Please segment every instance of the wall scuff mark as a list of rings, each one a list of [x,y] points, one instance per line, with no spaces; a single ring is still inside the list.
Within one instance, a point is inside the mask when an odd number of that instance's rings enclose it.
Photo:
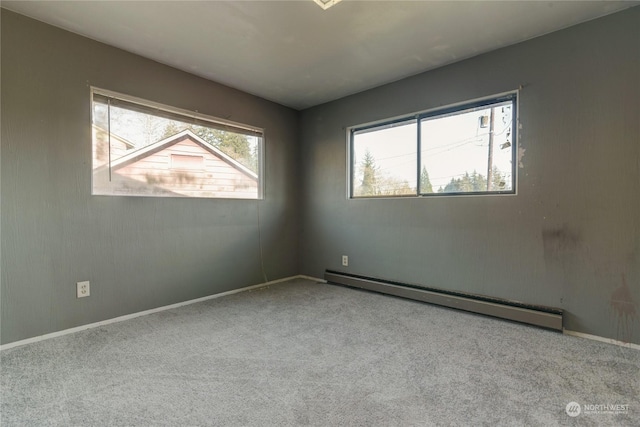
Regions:
[[[629,286],[626,282],[626,278],[624,274],[622,274],[622,285],[615,289],[611,295],[610,305],[616,316],[617,324],[617,336],[621,341],[628,342],[632,336],[632,331],[633,325],[637,320],[637,314],[636,305],[633,300]]]
[[[542,236],[545,260],[547,263],[564,262],[573,257],[575,252],[579,245],[580,237],[577,233],[569,229],[566,224],[561,228],[548,229],[542,231]]]

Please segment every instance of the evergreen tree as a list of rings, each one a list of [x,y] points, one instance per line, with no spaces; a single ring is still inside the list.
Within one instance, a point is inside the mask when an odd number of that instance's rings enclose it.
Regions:
[[[247,135],[245,135],[213,128],[171,121],[164,128],[162,139],[166,138],[176,134],[186,129],[190,130],[196,135],[254,172],[258,171],[258,144],[251,144]]]
[[[425,194],[426,193],[433,193],[433,190],[431,182],[429,176],[428,172],[425,166],[423,166],[420,178],[420,189],[421,193]]]
[[[180,132],[181,130],[176,124],[175,122],[171,121],[165,127],[163,131],[163,135],[162,135],[161,139],[164,139],[172,136]]]
[[[364,196],[368,196],[375,195],[377,191],[376,182],[377,180],[378,168],[375,163],[375,159],[373,155],[367,150],[361,163],[362,178],[359,195]]]
[[[486,191],[487,188],[486,179],[483,175],[475,171],[470,175],[467,171],[461,178],[452,178],[450,182],[444,187],[443,192],[477,192]]]
[[[192,131],[201,138],[235,159],[239,161],[249,159],[252,155],[252,151],[247,136],[245,135],[227,131],[199,126],[192,126]]]
[[[487,183],[486,179],[484,175],[478,173],[474,170],[470,178],[470,185],[471,191],[477,192],[484,191],[487,189]]]
[[[509,181],[507,178],[506,174],[502,173],[496,166],[493,166],[492,171],[492,176],[491,183],[492,181],[491,191],[501,191],[510,189]]]
[[[501,191],[510,189],[508,176],[500,171],[497,167],[494,166],[492,172],[492,176],[491,180],[492,184],[491,188],[488,187],[487,180],[485,176],[475,171],[471,174],[467,172],[462,176],[458,178],[452,178],[448,184],[443,189],[441,186],[438,192],[472,192],[495,191]]]

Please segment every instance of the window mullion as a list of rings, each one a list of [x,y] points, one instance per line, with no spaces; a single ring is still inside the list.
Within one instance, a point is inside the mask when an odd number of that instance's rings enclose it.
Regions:
[[[417,158],[417,175],[416,196],[420,196],[422,192],[421,185],[421,144],[421,131],[420,118],[418,115],[416,118],[416,127],[417,129],[416,134],[417,140],[416,144],[417,150],[416,154]]]
[[[112,164],[111,141],[111,98],[107,98],[107,124],[108,130],[107,128],[108,142],[108,170],[109,182],[112,182]]]

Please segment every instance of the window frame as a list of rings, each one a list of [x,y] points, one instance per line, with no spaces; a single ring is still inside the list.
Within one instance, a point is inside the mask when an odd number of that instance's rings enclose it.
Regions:
[[[382,199],[446,197],[477,196],[517,195],[518,143],[519,115],[519,91],[515,90],[490,96],[462,102],[413,113],[354,126],[347,127],[347,199],[351,200],[372,199]],[[422,120],[450,116],[456,113],[463,113],[467,110],[498,104],[511,101],[512,112],[511,173],[512,188],[508,190],[476,191],[472,192],[421,193],[420,182],[422,167],[421,127]],[[354,138],[357,134],[373,129],[380,130],[392,127],[400,123],[408,123],[413,121],[416,126],[416,190],[415,194],[355,196],[355,171],[358,166],[353,164],[355,159]]]
[[[138,107],[146,114],[183,121],[181,122],[208,126],[212,128],[242,134],[259,137],[258,146],[257,166],[258,170],[256,174],[258,178],[257,187],[257,194],[256,198],[238,197],[210,197],[186,196],[164,196],[160,197],[192,199],[248,200],[264,200],[265,190],[265,161],[266,141],[265,130],[260,127],[245,124],[194,111],[172,106],[126,94],[89,85],[90,91],[90,123],[93,127],[94,119],[94,96],[118,100],[125,105],[131,104]],[[91,163],[91,194],[99,196],[122,197],[158,197],[151,194],[120,194],[116,193],[108,194],[94,192],[94,160],[92,154]],[[94,141],[91,137],[92,153],[94,149]]]

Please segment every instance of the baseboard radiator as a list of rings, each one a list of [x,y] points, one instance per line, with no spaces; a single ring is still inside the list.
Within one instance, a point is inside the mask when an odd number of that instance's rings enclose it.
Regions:
[[[326,270],[324,278],[327,282],[344,286],[362,289],[461,310],[495,317],[555,330],[562,331],[563,325],[563,310],[551,307],[531,305],[479,295],[461,293],[401,283],[392,281],[361,276]]]

